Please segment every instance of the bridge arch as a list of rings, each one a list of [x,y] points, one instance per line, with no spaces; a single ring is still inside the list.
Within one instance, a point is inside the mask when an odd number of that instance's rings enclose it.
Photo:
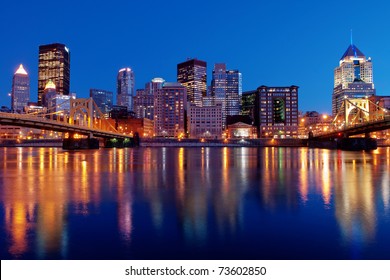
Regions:
[[[76,119],[77,120],[79,125],[82,125],[92,129],[93,125],[93,99],[91,98],[86,99],[84,98],[80,98],[78,99],[71,99],[70,102],[70,108],[69,123],[71,124],[75,124]]]

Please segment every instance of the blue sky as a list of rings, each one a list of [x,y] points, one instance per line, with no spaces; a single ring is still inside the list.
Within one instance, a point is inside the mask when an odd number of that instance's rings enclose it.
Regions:
[[[156,77],[162,77],[168,81],[176,81],[176,65],[191,56],[208,62],[208,85],[211,81],[211,73],[214,63],[225,62],[229,69],[239,69],[243,74],[243,91],[255,89],[260,85],[281,86],[298,85],[300,89],[299,96],[299,109],[303,111],[313,110],[330,113],[333,84],[333,71],[350,42],[350,29],[353,29],[354,44],[367,56],[373,58],[374,80],[378,95],[390,95],[390,57],[389,53],[390,5],[384,1],[308,1],[304,0],[246,1],[217,0],[209,1],[112,0],[108,1],[93,0],[73,1],[0,1],[0,105],[10,106],[10,98],[6,95],[11,90],[13,74],[20,63],[24,64],[31,78],[31,101],[37,100],[38,45],[58,42],[66,44],[71,52],[71,91],[76,92],[78,97],[88,97],[90,87],[116,91],[116,72],[123,67],[130,67],[135,71],[136,88],[143,88],[145,83]]]

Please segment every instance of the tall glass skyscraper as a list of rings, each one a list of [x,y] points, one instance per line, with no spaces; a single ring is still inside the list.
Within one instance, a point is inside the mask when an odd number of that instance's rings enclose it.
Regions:
[[[341,58],[338,67],[335,68],[334,73],[334,88],[332,98],[332,114],[335,116],[339,111],[345,96],[352,98],[363,98],[367,96],[375,95],[375,90],[373,82],[373,74],[371,58],[367,58],[352,42]]]
[[[24,107],[26,106],[30,99],[30,80],[28,74],[25,70],[22,64],[21,63],[18,69],[15,73],[13,77],[12,87],[11,100],[11,108],[13,112],[19,113],[23,112]]]
[[[223,125],[225,128],[226,120],[226,116],[239,115],[240,113],[240,100],[242,93],[242,74],[237,70],[226,70],[226,63],[216,63],[212,75],[211,90],[211,94],[214,99],[214,104],[222,104]]]
[[[57,93],[63,95],[69,95],[70,89],[70,53],[68,48],[63,44],[57,43],[52,44],[39,46],[38,78],[38,103],[41,104],[42,102],[42,97],[46,84],[50,79],[56,86]]]
[[[133,111],[133,98],[135,95],[135,80],[134,73],[131,68],[123,68],[119,70],[117,77],[117,105],[122,106],[126,106],[128,110],[129,111]]]
[[[108,115],[111,110],[113,106],[113,92],[105,90],[97,89],[90,89],[90,96],[95,102],[104,115]]]
[[[177,65],[177,81],[183,85],[187,88],[187,99],[189,103],[196,104],[198,106],[202,106],[202,97],[206,96],[207,90],[207,63],[203,61],[199,60],[195,58],[195,59],[188,60]]]
[[[242,74],[237,70],[228,70],[226,73],[226,115],[228,116],[239,115],[240,113],[240,101],[242,93]]]

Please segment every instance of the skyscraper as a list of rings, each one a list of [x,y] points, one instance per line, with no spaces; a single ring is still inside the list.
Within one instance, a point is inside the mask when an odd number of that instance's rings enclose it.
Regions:
[[[367,59],[363,53],[351,42],[351,44],[340,59],[339,66],[334,69],[334,88],[332,98],[332,113],[334,116],[338,113],[340,108],[341,108],[342,102],[345,96],[351,98],[363,98],[363,97],[375,95],[375,90],[373,82],[373,75],[371,58]]]
[[[21,113],[29,101],[30,97],[30,82],[28,74],[24,69],[22,64],[21,63],[18,69],[15,73],[13,77],[12,87],[11,100],[11,108],[13,112]]]
[[[103,114],[108,115],[111,110],[113,106],[113,92],[105,90],[97,89],[90,89],[90,98],[91,96]]]
[[[38,78],[38,102],[40,105],[42,101],[42,97],[46,84],[50,79],[56,86],[56,90],[58,94],[65,95],[69,95],[70,89],[70,53],[68,48],[63,44],[57,43],[52,44],[39,46]]]
[[[259,137],[279,137],[281,138],[286,137],[288,138],[297,136],[298,124],[298,86],[293,85],[289,87],[273,87],[261,86],[257,88],[255,111],[255,123]]]
[[[211,90],[211,94],[214,98],[214,104],[222,104],[223,124],[224,128],[226,124],[226,116],[239,115],[240,113],[240,100],[242,93],[242,77],[241,73],[237,70],[226,70],[226,66],[225,63],[216,63],[212,75]]]
[[[237,70],[228,70],[226,73],[226,115],[228,116],[239,115],[240,113],[240,100],[242,93],[242,74]]]
[[[126,106],[128,110],[129,111],[133,111],[133,98],[135,94],[135,82],[134,73],[131,68],[123,68],[119,70],[117,77],[117,105],[122,106]]]
[[[202,106],[202,97],[206,96],[207,88],[207,63],[203,61],[199,60],[195,58],[195,59],[188,60],[177,65],[177,81],[183,85],[187,88],[187,96],[188,102],[196,104],[198,106]]]

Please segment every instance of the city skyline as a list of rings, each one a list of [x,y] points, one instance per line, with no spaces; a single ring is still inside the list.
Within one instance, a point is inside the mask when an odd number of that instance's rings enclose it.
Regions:
[[[385,20],[387,7],[379,9],[375,0],[369,7],[363,1],[347,1],[351,5],[364,7],[369,19],[363,23],[352,13],[346,13],[339,17],[339,6],[335,0],[317,5],[307,1],[296,3],[245,3],[239,6],[225,1],[221,12],[217,13],[218,5],[222,5],[219,0],[210,4],[202,1],[195,7],[191,7],[191,13],[200,13],[205,20],[193,28],[191,36],[182,36],[184,28],[176,24],[189,15],[179,12],[187,9],[190,4],[171,1],[147,15],[140,12],[151,4],[147,1],[142,3],[123,3],[124,7],[113,21],[90,22],[91,18],[80,9],[74,10],[69,7],[60,7],[54,2],[47,8],[43,5],[6,3],[2,4],[1,17],[2,26],[8,26],[0,31],[4,38],[18,30],[20,36],[7,41],[0,48],[0,104],[10,106],[9,92],[11,92],[12,76],[19,64],[23,64],[30,75],[31,87],[31,100],[36,101],[38,53],[38,46],[58,42],[66,44],[72,53],[71,80],[71,92],[76,92],[78,97],[87,97],[91,88],[99,88],[115,92],[115,77],[118,70],[124,67],[132,67],[136,77],[136,89],[142,88],[145,83],[156,77],[161,77],[168,81],[175,81],[176,65],[188,57],[195,57],[212,65],[219,62],[226,62],[231,69],[239,69],[243,76],[243,91],[253,90],[262,85],[271,86],[288,86],[293,84],[300,86],[300,101],[299,110],[304,111],[314,110],[330,113],[333,84],[333,70],[339,58],[348,46],[350,29],[354,29],[354,42],[363,53],[371,55],[375,68],[375,85],[378,95],[390,95],[390,82],[387,78],[390,74],[389,64],[390,58],[382,46],[386,44],[387,37],[381,35],[389,24]],[[87,1],[81,5],[91,10],[91,15],[109,14],[115,10],[115,5],[97,2],[90,6]],[[72,14],[75,20],[61,23],[57,25],[47,24],[51,17],[49,11],[53,9],[59,10],[61,15]],[[111,43],[119,40],[121,32],[115,31],[118,25],[133,24],[132,35],[119,44]],[[158,43],[171,34],[171,39],[182,38],[167,44]],[[227,27],[213,29],[213,25],[218,21],[223,21]],[[212,67],[209,67],[207,85],[210,85]],[[24,20],[14,21],[15,15],[19,15]],[[34,34],[29,34],[29,28],[37,30]],[[29,22],[28,30],[20,28]],[[46,23],[47,29],[37,28]],[[228,21],[234,17],[238,20]],[[12,26],[5,22],[13,22]],[[272,24],[265,25],[264,21]],[[371,16],[375,11],[375,18]]]

